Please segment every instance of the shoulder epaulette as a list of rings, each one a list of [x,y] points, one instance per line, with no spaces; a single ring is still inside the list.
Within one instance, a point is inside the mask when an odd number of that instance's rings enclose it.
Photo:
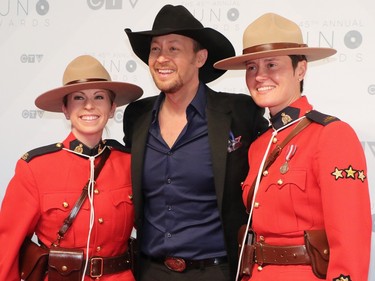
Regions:
[[[336,121],[340,121],[340,119],[336,117],[329,115],[327,115],[315,110],[312,110],[306,114],[306,117],[312,121],[320,124],[324,126]]]
[[[113,148],[115,149],[123,152],[130,153],[130,149],[126,147],[122,144],[116,140],[112,139],[106,139],[105,141],[105,145],[111,148]]]
[[[61,143],[56,143],[54,144],[53,144],[37,148],[30,151],[24,154],[21,158],[23,160],[27,162],[29,162],[34,158],[43,155],[59,151],[63,148],[63,144]]]

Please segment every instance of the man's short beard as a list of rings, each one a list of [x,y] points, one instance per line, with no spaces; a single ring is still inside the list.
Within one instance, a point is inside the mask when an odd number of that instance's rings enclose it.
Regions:
[[[159,82],[159,81],[154,79],[154,81],[156,85],[159,90],[165,93],[174,93],[178,91],[182,88],[183,84],[181,77],[178,77],[178,79],[166,84],[165,82]]]

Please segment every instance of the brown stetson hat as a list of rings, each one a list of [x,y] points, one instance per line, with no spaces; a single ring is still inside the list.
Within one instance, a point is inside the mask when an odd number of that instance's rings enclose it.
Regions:
[[[258,18],[249,25],[244,32],[243,37],[243,53],[242,55],[230,57],[219,61],[214,64],[215,68],[228,70],[233,69],[245,69],[246,67],[245,63],[250,60],[274,56],[295,55],[305,55],[308,61],[312,61],[325,58],[335,54],[336,50],[331,48],[309,47],[304,43],[301,30],[297,24],[279,15],[272,13],[267,13]]]
[[[40,109],[53,112],[62,112],[63,97],[74,92],[87,89],[104,89],[112,91],[115,95],[114,103],[118,106],[121,106],[129,103],[141,97],[144,91],[139,86],[128,83],[111,81],[111,77],[107,71],[99,61],[93,57],[88,55],[83,55],[76,58],[67,65],[63,77],[63,86],[46,92],[37,97],[34,104]]]
[[[202,47],[208,50],[208,57],[205,65],[200,68],[199,75],[200,80],[206,83],[210,82],[218,78],[225,73],[225,71],[216,69],[212,65],[217,61],[235,55],[235,51],[230,41],[221,33],[213,29],[205,27],[182,5],[172,6],[174,5],[165,5],[158,13],[155,18],[152,29],[151,31],[133,32],[128,27],[125,30],[131,45],[134,52],[144,63],[148,64],[148,60],[149,56],[152,37],[170,34],[176,34],[185,36],[193,39],[200,43]]]

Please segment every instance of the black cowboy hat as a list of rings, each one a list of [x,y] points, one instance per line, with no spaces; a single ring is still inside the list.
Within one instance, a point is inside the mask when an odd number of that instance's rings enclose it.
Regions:
[[[133,32],[128,28],[125,29],[134,52],[144,63],[148,64],[148,60],[150,51],[151,37],[169,34],[176,34],[186,36],[195,40],[201,44],[204,48],[208,50],[208,57],[206,62],[200,70],[199,75],[200,80],[206,83],[210,82],[218,78],[225,73],[225,70],[220,70],[213,67],[214,63],[225,58],[230,57],[235,55],[235,51],[230,41],[221,33],[211,28],[205,28],[185,7],[180,5],[176,6],[170,5],[165,5],[156,16],[152,29],[151,31]]]

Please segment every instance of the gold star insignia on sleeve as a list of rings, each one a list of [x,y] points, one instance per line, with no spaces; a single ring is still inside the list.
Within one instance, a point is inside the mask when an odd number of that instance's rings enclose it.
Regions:
[[[342,273],[340,276],[333,279],[335,281],[351,281],[350,275],[344,276]]]
[[[339,178],[343,178],[344,176],[342,175],[343,171],[344,170],[340,170],[336,167],[334,172],[330,173],[334,176],[335,176],[335,179],[338,180]]]
[[[350,165],[348,169],[345,170],[346,174],[346,178],[351,178],[355,179],[355,175],[357,172],[355,169],[354,171],[351,165]]]
[[[363,183],[366,178],[364,171],[358,171],[358,177],[357,175],[358,179],[360,179]]]

